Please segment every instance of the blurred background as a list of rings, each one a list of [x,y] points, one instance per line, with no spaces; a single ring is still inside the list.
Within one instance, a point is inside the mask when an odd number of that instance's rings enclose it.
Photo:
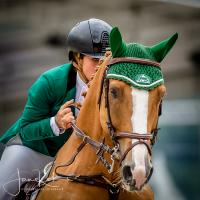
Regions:
[[[151,180],[151,184],[155,192],[155,200],[200,200],[200,0],[107,0],[94,1],[88,0],[0,0],[0,136],[16,120],[22,111],[26,100],[27,90],[41,73],[57,65],[67,62],[67,54],[65,42],[68,31],[78,22],[92,17],[102,19],[115,26],[119,27],[126,42],[139,42],[149,46],[170,36],[175,32],[179,32],[179,38],[174,48],[165,59],[162,65],[167,88],[167,95],[163,104],[163,114],[160,119],[159,125],[162,129],[159,133],[158,140],[154,148],[153,160],[154,162],[154,173]]]

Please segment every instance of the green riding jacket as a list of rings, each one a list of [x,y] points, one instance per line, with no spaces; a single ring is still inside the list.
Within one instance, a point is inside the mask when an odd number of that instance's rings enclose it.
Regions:
[[[65,102],[75,98],[76,88],[75,89],[76,81],[76,73],[73,68],[72,64],[63,64],[63,65],[53,68],[47,71],[41,75],[31,87],[28,92],[28,99],[23,112],[20,117],[3,135],[0,139],[0,142],[7,143],[7,141],[18,133],[24,145],[43,154],[50,156],[55,156],[60,147],[66,142],[70,135],[72,131],[71,129],[66,130],[65,132],[59,136],[55,136],[50,126],[50,117],[55,116],[61,105],[63,105]]]

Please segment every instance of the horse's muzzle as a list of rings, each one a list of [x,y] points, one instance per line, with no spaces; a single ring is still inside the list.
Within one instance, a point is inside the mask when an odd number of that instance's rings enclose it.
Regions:
[[[153,170],[152,164],[148,165],[144,167],[137,167],[133,164],[124,164],[126,165],[122,166],[122,175],[123,185],[126,190],[131,191],[137,190],[141,190],[143,187],[149,180],[152,174]]]

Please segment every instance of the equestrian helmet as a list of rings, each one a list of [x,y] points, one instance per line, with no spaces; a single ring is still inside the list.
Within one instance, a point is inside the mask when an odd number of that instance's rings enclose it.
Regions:
[[[88,20],[87,20],[77,23],[71,30],[68,35],[67,40],[67,44],[69,56],[69,60],[72,60],[73,56],[73,52],[78,52],[85,55],[88,55],[94,58],[100,58],[105,55],[106,50],[109,46],[109,34],[112,28],[109,24],[102,20],[93,18]]]

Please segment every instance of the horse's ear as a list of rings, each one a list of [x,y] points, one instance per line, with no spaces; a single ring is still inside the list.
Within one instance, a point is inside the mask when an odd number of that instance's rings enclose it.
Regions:
[[[151,47],[151,48],[153,51],[156,58],[157,63],[158,62],[161,62],[173,46],[175,43],[178,37],[178,33],[175,33],[174,35],[159,43]]]
[[[110,43],[112,55],[112,57],[120,57],[126,50],[126,44],[123,40],[120,32],[118,28],[116,27],[115,27],[111,30],[110,37]]]

